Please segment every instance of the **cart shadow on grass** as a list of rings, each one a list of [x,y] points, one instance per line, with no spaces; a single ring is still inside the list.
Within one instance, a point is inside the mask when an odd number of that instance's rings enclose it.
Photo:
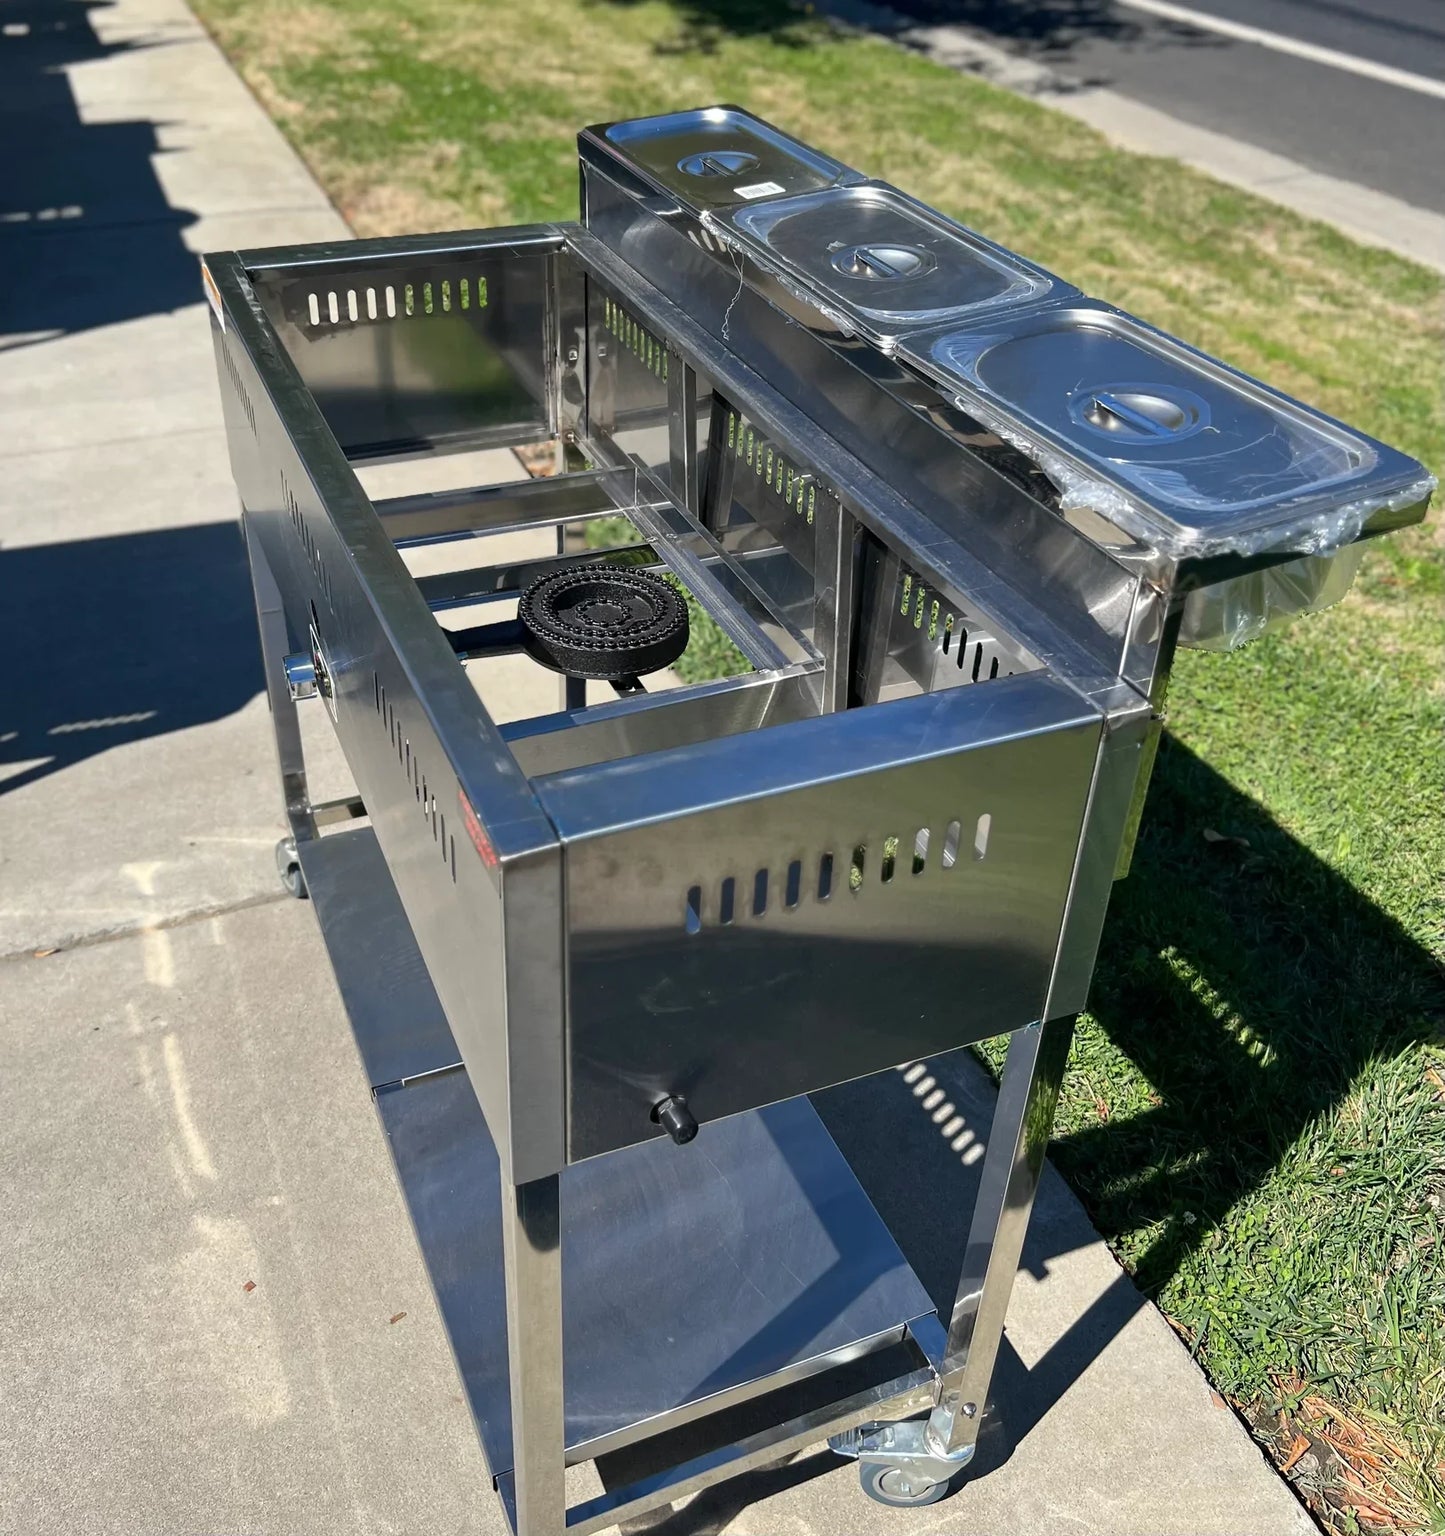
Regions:
[[[1364,1065],[1441,1037],[1445,998],[1437,963],[1411,936],[1198,757],[1172,739],[1161,752],[1131,877],[1116,887],[1092,994],[1091,1019],[1152,1085],[1155,1103],[1060,1137],[1051,1154],[1089,1204],[1092,1223],[1048,1170],[1025,1250],[1024,1268],[1041,1279],[1057,1259],[1094,1241],[1094,1226],[1107,1238],[1157,1227],[1131,1278],[1120,1271],[1029,1367],[1004,1338],[972,1480],[1003,1466],[1040,1420],[1225,1219],[1231,1207],[1263,1182],[1310,1124],[1339,1106]],[[953,1300],[994,1095],[971,1052],[959,1051],[923,1064],[923,1073],[897,1074],[889,1094],[850,1084],[813,1099],[944,1318]],[[659,1536],[717,1536],[746,1507],[838,1466],[825,1451],[708,1489],[681,1511],[639,1518],[624,1529]],[[599,1465],[605,1482],[624,1483],[645,1470],[635,1455]],[[1206,1005],[1182,971],[1205,980],[1243,1030]]]
[[[153,165],[161,151],[155,120],[84,121],[65,68],[186,41],[160,35],[105,42],[92,23],[114,0],[8,0],[0,14],[0,137],[8,146],[0,161],[0,330],[0,356],[92,328],[182,308],[200,301],[198,261],[185,245],[182,232],[197,221],[195,213],[170,204]]]

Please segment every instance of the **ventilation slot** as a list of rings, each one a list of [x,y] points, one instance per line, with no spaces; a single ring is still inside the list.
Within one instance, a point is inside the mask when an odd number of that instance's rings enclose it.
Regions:
[[[291,489],[283,471],[280,477],[284,507],[289,516],[298,539],[312,568],[317,584],[325,599],[328,607],[334,609],[329,573],[310,528],[309,520]]]
[[[936,595],[922,579],[905,568],[901,571],[897,612],[905,625],[925,635],[969,682],[980,682],[1014,674],[989,636],[979,632],[971,634],[961,615],[954,610],[946,599]]]
[[[386,732],[389,743],[396,748],[399,766],[410,787],[441,858],[454,884],[456,880],[456,853],[454,836],[447,831],[445,812],[441,809],[409,740],[398,725],[396,714],[377,673],[373,671],[373,694],[376,713],[380,724]]]
[[[312,328],[334,328],[394,319],[480,310],[488,305],[488,284],[483,276],[464,275],[356,288],[312,291],[306,294],[306,320]]]
[[[603,298],[603,325],[641,365],[648,372],[666,381],[669,371],[667,348],[617,303],[609,298]]]
[[[944,869],[951,869],[956,865],[961,831],[961,825],[959,821],[955,820],[949,822],[946,829],[942,855],[942,862]]]
[[[817,484],[812,475],[799,469],[779,450],[742,417],[729,410],[727,448],[735,455],[737,470],[748,469],[786,507],[810,525],[814,524],[817,501]]]
[[[328,605],[332,605],[329,578],[325,564],[310,528],[309,520],[291,490],[283,474],[281,478],[283,498],[294,529]]]
[[[257,435],[257,422],[255,410],[239,369],[228,346],[223,345],[221,349],[223,364],[253,436]]]
[[[828,902],[835,889],[835,854],[830,851],[818,855],[815,883],[811,873],[812,865],[796,857],[778,871],[774,885],[774,872],[764,866],[752,874],[750,895],[745,881],[743,898],[748,904],[745,914],[756,921],[766,917],[771,907],[791,914],[803,904],[805,879],[811,883],[811,894],[819,905]],[[921,876],[928,869],[930,854],[937,845],[930,827],[918,828],[909,839],[891,835],[878,840],[878,874],[873,884],[886,887],[907,885],[906,875]],[[730,874],[719,881],[716,920],[708,918],[703,887],[699,884],[688,888],[683,905],[685,930],[694,935],[713,922],[718,926],[731,926],[738,915],[738,879]],[[848,890],[856,897],[863,893],[871,866],[868,841],[861,841],[851,848],[846,865]],[[938,861],[944,871],[951,871],[959,864],[964,822],[955,817],[943,829]],[[978,862],[986,857],[991,829],[991,813],[979,815],[973,830],[972,859]],[[384,708],[385,689],[380,690]]]

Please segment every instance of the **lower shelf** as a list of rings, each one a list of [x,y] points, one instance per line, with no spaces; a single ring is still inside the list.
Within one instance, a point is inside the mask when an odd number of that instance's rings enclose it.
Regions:
[[[931,1302],[808,1101],[799,1099],[706,1125],[685,1148],[660,1139],[569,1167],[561,1183],[565,1436],[569,1463],[594,1458],[900,1342],[908,1325],[934,1316]],[[494,1477],[513,1466],[497,1156],[464,1068],[436,1032],[440,1009],[371,830],[357,829],[308,844],[302,862],[445,1324]],[[426,1062],[419,1077],[397,1069],[397,1063]]]

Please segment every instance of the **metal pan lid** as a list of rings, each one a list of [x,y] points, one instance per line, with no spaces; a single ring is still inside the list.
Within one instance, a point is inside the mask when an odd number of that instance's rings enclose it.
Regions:
[[[708,221],[759,261],[819,294],[867,337],[887,349],[904,333],[1013,308],[1078,297],[1076,290],[1040,268],[919,203],[885,183],[868,182],[733,208]]]
[[[860,174],[735,106],[717,106],[654,117],[630,120],[587,129],[584,134],[660,187],[694,208],[705,209],[742,204],[862,179]]]
[[[943,386],[958,402],[1032,454],[1074,505],[1086,505],[1173,553],[1331,547],[1357,538],[1371,512],[1403,497],[1428,498],[1431,485],[1420,464],[1107,305],[1084,301],[968,328],[952,328],[908,339],[899,355]]]

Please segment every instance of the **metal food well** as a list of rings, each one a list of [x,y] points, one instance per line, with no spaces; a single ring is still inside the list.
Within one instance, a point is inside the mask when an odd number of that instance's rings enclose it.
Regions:
[[[1076,1014],[1084,1006],[1112,881],[1126,870],[1180,628],[1205,644],[1253,633],[1288,591],[1306,608],[1329,583],[1297,574],[1358,540],[1422,518],[1432,485],[1417,463],[1251,381],[733,107],[585,130],[579,223],[211,255],[204,270],[292,837],[278,849],[284,877],[313,899],[498,1493],[519,1536],[590,1533],[827,1438],[885,1503],[923,1503],[945,1493],[973,1454]],[[955,1305],[941,1318],[806,1096],[1005,1032],[1012,1036]],[[297,698],[333,725],[358,793],[320,804],[309,795]],[[564,670],[550,711],[517,720],[487,708],[487,679],[502,663]],[[564,1469],[643,1442],[668,1465],[568,1506]],[[555,443],[555,475],[478,487],[467,456],[489,446]],[[683,655],[676,672],[613,649],[632,605]],[[583,573],[548,589],[586,654],[538,648],[539,583],[561,570]],[[689,654],[706,642],[728,675],[687,683]],[[545,538],[526,559],[492,552],[521,529]]]

